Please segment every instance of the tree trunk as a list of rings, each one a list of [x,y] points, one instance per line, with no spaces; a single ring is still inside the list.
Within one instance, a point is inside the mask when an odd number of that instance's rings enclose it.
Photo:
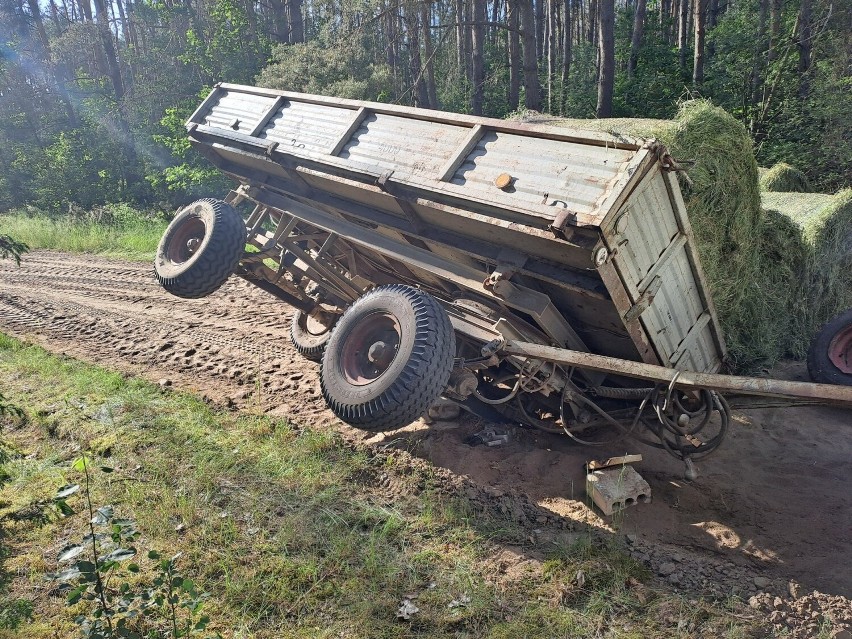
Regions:
[[[596,45],[597,41],[599,12],[599,5],[598,0],[589,0],[588,5],[587,40],[591,45]]]
[[[508,41],[507,45],[508,51],[509,79],[509,84],[507,100],[507,104],[509,111],[516,111],[519,106],[519,101],[521,81],[521,63],[518,9],[518,0],[507,0]]]
[[[797,45],[799,49],[798,69],[799,79],[799,89],[798,94],[800,98],[805,99],[809,94],[810,90],[809,75],[812,62],[812,35],[811,26],[812,0],[802,0],[798,17],[798,24]]]
[[[530,0],[534,2],[535,12],[535,31],[537,51],[537,59],[542,60],[544,56],[545,41],[544,12],[544,3],[548,0]]]
[[[86,22],[93,22],[93,15],[90,0],[78,0],[78,4],[81,12]]]
[[[564,0],[563,34],[562,53],[561,84],[560,114],[564,114],[568,91],[567,87],[572,57],[572,23],[571,0]]]
[[[689,0],[680,0],[678,12],[678,40],[679,62],[681,73],[685,73],[686,67],[686,52],[688,40],[687,32],[689,4]]]
[[[556,14],[558,10],[555,0],[547,0],[546,11],[547,23],[546,21],[547,33],[546,43],[547,67],[547,109],[548,113],[554,113],[554,89],[553,85],[556,72],[557,38],[557,27]]]
[[[60,27],[59,14],[59,9],[57,4],[55,0],[50,0],[50,10],[51,19],[54,25],[55,30],[58,32],[62,29]]]
[[[771,0],[770,17],[770,32],[769,47],[766,61],[771,62],[777,58],[781,40],[782,0]]]
[[[424,53],[426,59],[424,64],[426,89],[428,100],[428,107],[434,109],[439,109],[437,97],[436,84],[434,70],[434,52],[431,35],[431,9],[429,4],[422,2],[420,6],[420,11],[422,34]]]
[[[705,23],[705,0],[694,0],[694,54],[693,77],[693,85],[696,89],[700,88],[703,83],[704,77],[704,59]]]
[[[117,0],[116,5],[120,19],[122,35],[124,39],[125,43],[129,45],[131,41],[127,17],[123,0]]]
[[[466,61],[467,51],[465,48],[465,37],[466,29],[464,25],[465,19],[464,0],[455,0],[456,35],[457,53],[457,66],[460,76],[466,68]]]
[[[707,18],[707,28],[711,30],[715,28],[718,24],[719,6],[719,0],[709,0],[709,6]],[[712,59],[715,54],[715,43],[712,37],[707,49],[707,57]]]
[[[631,46],[628,64],[628,77],[633,78],[637,66],[643,33],[646,10],[646,0],[637,0],[636,11],[635,9],[634,17],[631,41]]]
[[[472,0],[472,17],[471,34],[472,52],[471,79],[472,92],[471,101],[471,112],[475,115],[482,115],[484,96],[484,38],[485,4],[487,0]]]
[[[273,34],[274,40],[278,43],[289,43],[289,38],[288,32],[289,30],[284,0],[271,0]]]
[[[428,107],[429,98],[424,79],[421,58],[419,35],[420,28],[417,10],[414,6],[408,5],[405,10],[404,20],[408,38],[409,52],[409,67],[414,107]]]
[[[541,110],[541,103],[535,35],[535,18],[532,0],[518,0],[522,30],[523,44],[523,61],[525,96],[525,105],[527,109]]]
[[[751,86],[750,105],[757,105],[761,100],[761,90],[763,83],[762,73],[763,69],[764,58],[766,51],[766,29],[768,9],[768,0],[760,0],[756,44],[754,52],[753,63],[750,81],[751,81]]]
[[[612,106],[615,66],[614,37],[615,15],[614,0],[600,0],[599,33],[600,70],[598,80],[598,94],[596,114],[598,118],[610,117],[612,113]]]
[[[289,42],[292,44],[302,43],[305,41],[304,24],[304,20],[302,12],[302,0],[287,0],[287,16],[290,27]]]
[[[125,89],[121,73],[120,63],[109,24],[105,0],[95,0],[95,4],[97,15],[97,23],[104,55],[107,67],[107,73],[113,88],[114,98],[120,109],[123,102],[125,93]]]

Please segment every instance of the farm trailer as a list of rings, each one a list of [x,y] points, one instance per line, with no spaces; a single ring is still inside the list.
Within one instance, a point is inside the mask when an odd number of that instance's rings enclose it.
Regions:
[[[601,427],[665,450],[688,463],[712,452],[721,444],[730,423],[725,393],[852,405],[852,387],[724,375],[725,342],[702,269],[670,155],[655,141],[220,83],[186,122],[191,142],[213,165],[240,184],[223,200],[200,200],[179,212],[163,236],[154,265],[164,289],[189,299],[210,294],[234,273],[294,307],[291,340],[302,355],[321,362],[320,385],[328,406],[341,420],[363,429],[392,430],[414,421],[442,396],[483,417],[563,434],[581,443],[602,444]]]

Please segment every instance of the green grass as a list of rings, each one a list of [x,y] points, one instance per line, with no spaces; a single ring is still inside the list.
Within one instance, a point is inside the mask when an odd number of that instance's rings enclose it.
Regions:
[[[88,219],[56,218],[39,215],[32,216],[21,213],[0,215],[0,235],[8,235],[26,244],[32,249],[51,249],[82,253],[89,253],[135,260],[152,260],[167,222],[139,217],[108,222]]]
[[[47,504],[58,486],[82,480],[69,464],[83,449],[115,469],[111,474],[95,473],[92,490],[95,504],[113,503],[117,516],[135,518],[143,536],[135,543],[141,551],[182,552],[182,571],[211,595],[205,610],[212,620],[209,629],[228,637],[531,637],[751,637],[747,623],[706,601],[691,601],[653,586],[645,569],[625,554],[614,540],[575,525],[573,533],[551,528],[555,542],[533,546],[530,532],[500,512],[498,500],[482,498],[472,486],[440,479],[427,465],[397,451],[375,452],[351,448],[336,434],[251,414],[219,411],[191,395],[164,391],[152,384],[64,358],[0,335],[0,385],[8,402],[26,409],[27,420],[4,419],[5,461],[0,457],[0,541],[0,601],[32,602],[34,620],[0,633],[0,637],[72,637],[74,611],[65,608],[61,596],[50,595],[45,573],[55,570],[58,548],[84,534],[85,518],[77,514],[63,519]],[[410,594],[419,610],[409,622],[395,617],[402,598]],[[142,580],[152,567],[141,560]],[[79,508],[79,494],[68,502]],[[465,605],[450,605],[464,597]]]

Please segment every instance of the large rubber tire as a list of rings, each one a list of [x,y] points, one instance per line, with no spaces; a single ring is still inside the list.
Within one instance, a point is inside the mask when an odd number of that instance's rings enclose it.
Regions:
[[[211,294],[223,284],[234,271],[245,250],[246,231],[243,219],[233,207],[223,201],[214,199],[202,199],[191,204],[179,212],[169,225],[160,241],[154,263],[156,276],[160,283],[169,293],[182,298],[199,298]]]
[[[333,327],[318,333],[312,330],[312,324],[308,315],[302,311],[297,310],[292,316],[290,336],[293,345],[299,354],[309,360],[318,362],[322,360],[325,348],[331,336]]]
[[[456,350],[454,329],[446,312],[433,297],[417,289],[402,285],[387,285],[375,289],[357,300],[344,314],[334,328],[323,357],[320,376],[322,393],[328,406],[343,421],[358,428],[375,431],[393,430],[409,424],[425,413],[444,390],[450,375]],[[380,364],[371,364],[365,358],[373,357],[377,344],[382,344],[379,350]],[[390,343],[397,339],[395,349]]]
[[[816,336],[811,345],[808,354],[807,362],[809,374],[814,381],[822,383],[852,386],[852,309],[849,309],[827,323]]]

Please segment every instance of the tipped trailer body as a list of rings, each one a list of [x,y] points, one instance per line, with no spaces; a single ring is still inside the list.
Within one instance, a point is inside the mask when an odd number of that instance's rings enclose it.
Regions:
[[[728,407],[716,390],[797,400],[852,403],[852,388],[721,376],[725,363],[725,342],[701,266],[671,157],[657,141],[220,83],[186,122],[191,143],[215,166],[240,184],[223,201],[203,200],[183,209],[163,237],[155,265],[165,289],[188,298],[209,294],[234,272],[295,307],[291,336],[297,349],[311,359],[322,359],[321,382],[326,402],[342,420],[363,428],[394,429],[419,417],[440,394],[477,413],[572,436],[602,424],[687,459],[706,455],[718,446],[727,427]]]

